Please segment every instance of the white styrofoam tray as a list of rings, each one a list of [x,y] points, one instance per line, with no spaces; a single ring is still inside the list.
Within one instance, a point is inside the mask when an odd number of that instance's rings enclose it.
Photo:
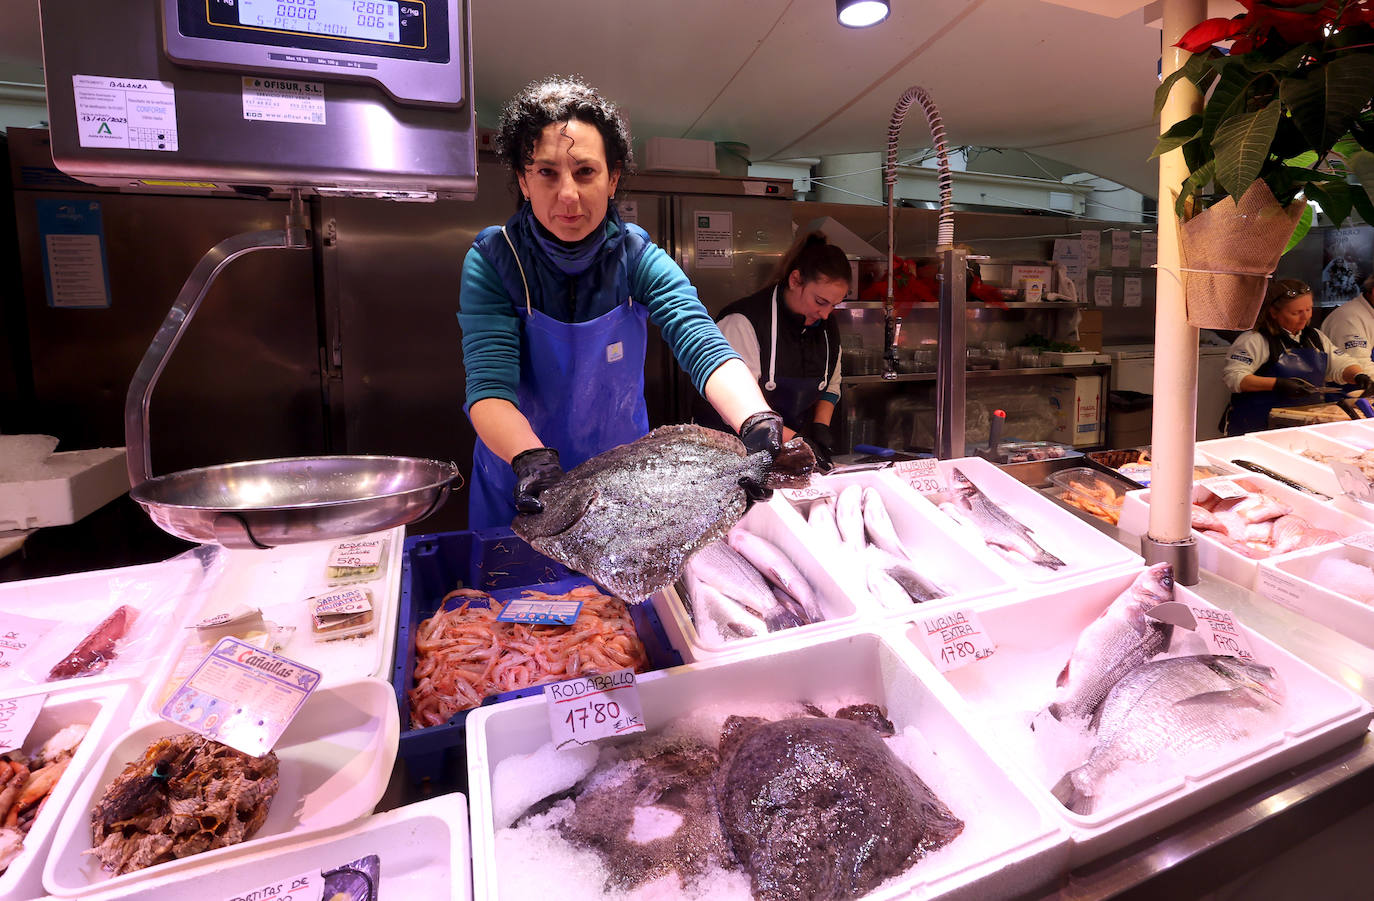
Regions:
[[[1339,509],[1330,503],[1297,491],[1257,473],[1195,482],[1192,496],[1195,503],[1207,495],[1206,483],[1228,480],[1248,489],[1259,490],[1292,508],[1292,512],[1317,528],[1332,531],[1343,537],[1369,530],[1369,523]],[[1198,539],[1198,564],[1200,568],[1216,574],[1245,588],[1254,588],[1257,579],[1259,559],[1247,557],[1212,538],[1210,532],[1193,529],[1193,533]],[[1120,528],[1127,533],[1138,536],[1148,533],[1150,488],[1127,493],[1123,506]]]
[[[651,601],[658,613],[668,639],[686,662],[757,653],[802,637],[851,627],[859,618],[856,602],[820,560],[824,550],[811,541],[809,536],[784,517],[793,511],[779,498],[769,503],[753,505],[740,522],[739,526],[776,545],[798,569],[816,593],[817,603],[825,617],[823,621],[747,638],[724,641],[708,630],[698,631],[674,585],[654,594]]]
[[[976,530],[939,511],[941,528],[968,546],[986,550],[994,563],[1014,585],[1025,582],[1040,583],[1076,579],[1110,569],[1139,566],[1142,561],[1140,556],[983,458],[967,457],[940,462],[940,469],[948,486],[953,468],[958,469],[995,504],[1032,531],[1032,536],[1045,550],[1063,560],[1065,565],[1057,570],[1030,562],[1019,555],[1007,553],[987,545]],[[948,499],[948,495],[935,495],[926,499],[936,504]]]
[[[1291,432],[1302,431],[1349,445],[1361,450],[1374,449],[1374,420],[1345,421],[1315,424],[1303,427],[1297,427],[1275,431]],[[1253,433],[1263,439],[1269,432]]]
[[[49,455],[35,478],[23,481],[0,481],[0,531],[22,530],[73,523],[129,490],[125,448],[117,447],[59,452]]]
[[[1276,559],[1261,561],[1256,588],[1257,592],[1309,618],[1369,647],[1374,647],[1374,608],[1336,589],[1313,582],[1312,576],[1321,561],[1334,557],[1369,567],[1374,565],[1374,551],[1341,544],[1334,544],[1295,552]]]
[[[213,880],[215,898],[267,898],[251,892],[307,872],[326,870],[375,854],[379,857],[378,899],[451,899],[462,901],[471,898],[471,869],[466,798],[460,793],[443,795],[367,817],[355,823],[324,832],[311,839],[283,839],[210,868],[188,868],[110,891],[85,894],[82,901],[110,901],[137,898],[141,901],[207,901],[207,881]]]
[[[23,850],[0,875],[0,899],[28,899],[42,894],[42,864],[48,853],[56,829],[69,800],[89,768],[125,723],[133,697],[128,683],[113,683],[89,688],[81,687],[54,692],[48,695],[23,745],[24,750],[31,754],[64,727],[85,723],[89,728],[62,775],[43,804],[23,842]]]
[[[260,608],[264,619],[292,629],[291,637],[277,653],[322,672],[321,686],[369,677],[389,679],[395,643],[405,529],[401,526],[362,537],[387,539],[381,574],[371,581],[352,583],[344,587],[361,587],[370,591],[376,627],[368,634],[329,641],[316,641],[313,637],[308,599],[335,590],[326,584],[327,558],[338,540],[308,542],[267,549],[221,549],[224,565],[212,581],[199,606],[170,638],[167,652],[149,677],[147,690],[133,714],[135,724],[156,719],[161,705],[182,680],[175,678],[183,649],[195,636],[194,623],[241,605]]]
[[[201,548],[162,562],[0,584],[0,612],[53,622],[52,628],[0,676],[0,696],[11,697],[49,692],[60,688],[93,686],[140,677],[161,661],[174,634],[197,607],[217,571],[218,548]],[[123,603],[139,610],[129,634],[115,646],[115,655],[105,669],[93,674],[50,682],[43,681],[51,667],[72,652],[101,622]]]
[[[82,897],[95,890],[113,889],[184,868],[226,861],[282,836],[300,838],[353,821],[370,813],[382,796],[391,774],[398,746],[399,722],[394,693],[388,682],[368,678],[319,689],[309,698],[273,748],[279,759],[279,790],[256,837],[243,843],[176,860],[112,878],[103,873],[97,859],[91,853],[90,812],[108,786],[130,762],[140,760],[152,741],[186,731],[162,719],[133,728],[113,742],[82,782],[60,824],[42,875],[45,889],[58,897]]]
[[[878,492],[892,522],[894,531],[916,569],[932,581],[950,592],[948,596],[922,603],[919,609],[923,611],[973,598],[1012,591],[1014,586],[1008,574],[999,565],[995,553],[984,546],[968,547],[949,534],[948,518],[922,496],[890,471],[880,470],[828,476],[821,480],[813,480],[813,486],[833,490],[837,495],[849,486],[871,487]],[[860,601],[863,613],[882,619],[909,617],[917,608],[913,606],[894,611],[882,606],[867,589],[864,562],[847,549],[811,528],[798,509],[787,503],[796,520],[794,527],[807,530],[838,580],[849,582],[852,595]]]
[[[1020,778],[997,767],[930,687],[939,679],[930,664],[904,646],[871,632],[841,636],[828,636],[769,655],[707,665],[696,664],[642,677],[639,692],[650,733],[708,706],[787,704],[809,699],[833,713],[832,699],[867,699],[883,707],[898,731],[914,726],[939,754],[944,767],[918,773],[965,824],[963,833],[946,847],[865,897],[886,899],[907,896],[985,898],[1017,896],[1051,883],[1064,871],[1068,837],[1049,814],[1026,799]],[[532,752],[551,740],[544,699],[532,696],[472,711],[467,721],[468,774],[472,822],[475,898],[496,899],[511,876],[497,867],[490,781],[496,765],[508,756]],[[551,894],[559,894],[565,886],[549,886]],[[948,786],[961,786],[955,795]]]
[[[1219,463],[1230,464],[1233,459],[1242,459],[1262,465],[1328,495],[1333,499],[1340,498],[1343,494],[1333,471],[1326,465],[1300,455],[1301,445],[1296,445],[1292,451],[1278,441],[1262,440],[1256,436],[1263,433],[1253,433],[1245,436],[1217,439],[1196,443],[1197,452]],[[1331,443],[1317,436],[1310,436],[1311,448],[1318,449],[1317,442]],[[1290,429],[1281,431],[1303,433],[1305,429]]]
[[[1010,603],[992,602],[975,608],[983,628],[998,647],[992,656],[944,674],[963,701],[971,728],[1004,765],[1021,770],[1033,785],[1033,798],[1054,812],[1071,831],[1073,843],[1071,865],[1076,866],[1143,838],[1246,787],[1366,732],[1372,708],[1357,696],[1249,628],[1244,630],[1257,662],[1276,668],[1287,692],[1281,733],[1256,736],[1237,746],[1234,758],[1219,764],[1216,757],[1177,772],[1133,796],[1107,801],[1090,815],[1078,815],[1066,809],[1051,794],[1045,773],[1036,773],[1034,736],[1025,725],[1053,699],[1058,674],[1071,654],[1080,634],[1138,575],[1125,572],[1077,588]],[[1211,606],[1191,591],[1178,587],[1175,599],[1190,605]],[[906,637],[919,648],[921,639],[914,625]]]

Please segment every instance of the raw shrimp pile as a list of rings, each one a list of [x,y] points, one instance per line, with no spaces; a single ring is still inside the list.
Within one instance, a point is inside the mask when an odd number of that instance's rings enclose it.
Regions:
[[[59,731],[30,757],[17,750],[0,757],[0,866],[0,873],[4,872],[22,850],[23,842],[39,812],[67,768],[68,764],[89,729],[86,724],[74,724]]]
[[[579,616],[571,626],[508,623],[496,621],[502,605],[483,592],[464,588],[445,595],[444,604],[456,597],[465,599],[451,611],[442,609],[420,624],[416,638],[414,686],[409,693],[413,728],[445,724],[456,712],[479,705],[486,696],[582,675],[631,668],[641,671],[647,667],[647,655],[624,603],[589,586],[581,586],[561,596],[528,590],[525,596],[545,600],[582,600]],[[474,606],[473,601],[485,602],[486,606]]]
[[[1124,495],[1118,492],[1111,486],[1103,482],[1091,482],[1079,479],[1070,479],[1069,486],[1072,490],[1065,492],[1060,499],[1065,503],[1072,505],[1113,524],[1118,524]]]

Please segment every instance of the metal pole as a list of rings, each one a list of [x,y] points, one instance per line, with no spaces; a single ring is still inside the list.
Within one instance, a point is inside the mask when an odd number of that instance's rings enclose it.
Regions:
[[[939,314],[939,342],[937,352],[937,389],[936,456],[942,459],[958,458],[965,455],[965,433],[967,296],[966,291],[967,253],[966,249],[948,248],[941,251],[941,272]]]
[[[1173,150],[1160,158],[1155,352],[1149,532],[1142,540],[1142,553],[1148,563],[1172,562],[1177,582],[1190,586],[1198,582],[1196,541],[1191,532],[1191,500],[1196,421],[1197,374],[1199,346],[1198,329],[1186,323],[1173,199],[1188,174],[1181,150]],[[1207,0],[1163,0],[1162,72],[1166,77],[1184,64],[1190,54],[1173,46],[1189,28],[1207,17]],[[1182,119],[1201,110],[1201,96],[1190,82],[1183,78],[1175,84],[1161,113],[1161,134]]]

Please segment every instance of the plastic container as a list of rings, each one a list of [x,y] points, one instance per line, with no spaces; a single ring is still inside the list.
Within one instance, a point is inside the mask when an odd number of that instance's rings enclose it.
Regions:
[[[118,447],[52,453],[32,478],[21,481],[0,481],[0,532],[32,529],[73,523],[129,490],[125,448]]]
[[[1314,581],[1314,574],[1323,561],[1335,558],[1368,567],[1374,566],[1374,551],[1338,544],[1295,552],[1283,557],[1260,562],[1256,588],[1257,592],[1368,647],[1374,647],[1374,606],[1353,596],[1348,586],[1324,584]]]
[[[1113,524],[1118,522],[1125,493],[1135,487],[1126,481],[1086,467],[1077,467],[1052,473],[1048,477],[1053,484],[1061,489],[1061,500],[1093,516]]]
[[[1014,463],[1071,457],[1082,457],[1083,453],[1061,443],[1046,441],[1012,440],[998,443],[999,456],[1007,463]]]
[[[464,722],[471,710],[460,711],[446,724],[413,730],[408,693],[412,685],[415,662],[415,633],[421,622],[436,613],[445,594],[460,586],[483,590],[500,599],[520,596],[527,587],[558,594],[592,582],[539,553],[508,529],[423,534],[405,540],[401,570],[400,611],[392,673],[395,700],[402,727],[398,752],[413,783],[427,782],[443,791],[465,789]],[[648,656],[650,670],[681,665],[683,656],[671,645],[652,603],[629,604],[629,611]],[[487,697],[482,706],[543,692],[542,684]]]
[[[1233,758],[1190,763],[1184,757],[1178,771],[1133,795],[1104,798],[1100,809],[1084,816],[1071,812],[1055,799],[1046,784],[1060,771],[1037,772],[1037,742],[1026,724],[1052,700],[1058,675],[1083,630],[1132,582],[1139,571],[1119,574],[1067,591],[1058,591],[1012,603],[977,606],[976,611],[984,630],[998,648],[992,656],[944,675],[968,706],[964,715],[991,754],[1034,784],[1033,797],[1056,815],[1073,834],[1072,865],[1076,866],[1142,839],[1249,786],[1365,733],[1372,715],[1369,704],[1252,630],[1244,629],[1257,662],[1276,668],[1287,692],[1281,732],[1255,736],[1236,747]],[[1188,589],[1176,588],[1176,599],[1191,605],[1207,605]],[[917,648],[921,639],[913,627],[906,635]]]
[[[1089,351],[1067,352],[1059,352],[1045,351],[1041,355],[1047,366],[1067,366],[1090,365],[1094,362],[1095,352]]]
[[[1291,449],[1286,449],[1278,443],[1260,439],[1258,432],[1250,435],[1199,442],[1196,446],[1197,452],[1216,462],[1240,469],[1233,461],[1244,460],[1261,465],[1330,496],[1334,500],[1338,500],[1344,495],[1330,466],[1301,455],[1301,451],[1305,446],[1294,441]],[[1337,445],[1329,440],[1311,436],[1313,450],[1318,443],[1329,448]],[[1357,516],[1355,503],[1341,508]],[[1352,453],[1351,449],[1345,448],[1342,453]]]
[[[394,898],[449,898],[460,901],[471,898],[471,868],[466,798],[454,792],[374,815],[309,839],[286,838],[262,843],[258,850],[208,868],[194,866],[112,891],[85,894],[84,901],[107,901],[135,898],[145,901],[206,901],[208,879],[213,881],[215,898],[268,898],[251,892],[303,873],[328,869],[375,854],[380,860],[377,897],[383,901]]]
[[[47,892],[60,897],[87,897],[92,891],[121,888],[193,866],[220,864],[252,851],[278,836],[304,837],[351,822],[368,814],[380,800],[389,780],[397,749],[398,725],[390,687],[382,680],[364,679],[319,689],[307,701],[273,748],[279,758],[279,790],[256,837],[237,845],[212,850],[111,878],[102,873],[97,858],[87,853],[91,848],[90,812],[111,782],[123,771],[127,763],[141,758],[148,745],[157,739],[184,732],[171,723],[160,720],[137,727],[114,740],[84,778],[58,828],[42,877]]]
[[[64,727],[83,723],[89,726],[86,736],[75,751],[62,775],[43,804],[23,842],[23,850],[0,875],[0,899],[27,899],[43,894],[42,867],[51,845],[54,834],[70,799],[86,773],[117,731],[122,729],[133,700],[128,684],[114,684],[91,688],[78,688],[53,693],[48,696],[23,745],[24,751],[31,753]]]
[[[638,688],[649,733],[706,707],[782,705],[810,699],[832,713],[838,704],[867,700],[883,706],[898,731],[914,726],[938,752],[942,767],[918,767],[918,773],[966,824],[963,833],[947,846],[888,882],[866,898],[933,897],[954,893],[970,898],[1018,896],[1049,887],[1064,872],[1065,837],[1048,813],[1026,800],[1020,778],[997,767],[945,705],[952,697],[930,665],[900,642],[867,632],[786,649],[765,657],[737,659],[710,666],[694,665],[644,678]],[[514,874],[497,863],[490,782],[495,766],[507,756],[530,753],[550,740],[547,713],[542,699],[529,698],[478,710],[469,719],[468,745],[475,898],[511,897],[530,897],[529,887],[509,886]],[[567,890],[564,885],[548,886],[551,898]]]
[[[388,539],[378,535],[360,537],[333,544],[326,559],[325,574],[326,583],[333,587],[371,582],[385,577],[388,565]]]

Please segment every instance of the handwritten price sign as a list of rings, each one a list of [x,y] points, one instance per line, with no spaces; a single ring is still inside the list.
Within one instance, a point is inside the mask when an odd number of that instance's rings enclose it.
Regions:
[[[286,879],[274,881],[248,892],[227,896],[226,901],[321,901],[324,888],[324,880],[318,870]]]
[[[916,491],[922,494],[934,494],[948,491],[945,478],[939,467],[939,460],[931,458],[927,459],[900,461],[894,464],[893,471]]]
[[[560,748],[570,744],[580,745],[608,737],[646,731],[633,669],[623,669],[606,674],[586,676],[545,686],[544,693],[554,745]]]
[[[1205,640],[1211,650],[1218,655],[1234,656],[1247,662],[1255,659],[1248,640],[1230,612],[1202,606],[1191,606],[1199,625],[1197,633]]]
[[[929,655],[941,672],[946,672],[989,657],[995,652],[996,647],[985,632],[977,616],[972,611],[956,610],[951,612],[919,620],[917,626],[921,633]]]
[[[38,714],[42,709],[46,695],[38,695],[11,699],[0,700],[0,753],[7,753],[22,747],[30,732]]]

